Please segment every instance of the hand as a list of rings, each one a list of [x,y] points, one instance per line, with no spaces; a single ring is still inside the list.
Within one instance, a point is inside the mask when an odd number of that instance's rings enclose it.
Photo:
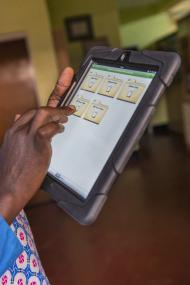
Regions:
[[[60,102],[63,98],[65,93],[67,90],[71,85],[72,80],[74,75],[74,72],[72,68],[68,67],[60,74],[60,75],[55,87],[49,98],[47,106],[56,108]]]
[[[11,223],[16,216],[38,190],[44,179],[47,172],[51,157],[52,152],[51,145],[51,140],[54,135],[64,131],[63,124],[68,121],[68,116],[75,112],[74,106],[70,106],[61,108],[55,108],[59,102],[61,97],[69,86],[73,77],[72,69],[68,68],[62,73],[54,90],[52,93],[48,102],[48,107],[42,107],[36,110],[32,110],[19,117],[10,129],[6,132],[3,144],[0,150],[0,214],[6,219],[8,223]]]

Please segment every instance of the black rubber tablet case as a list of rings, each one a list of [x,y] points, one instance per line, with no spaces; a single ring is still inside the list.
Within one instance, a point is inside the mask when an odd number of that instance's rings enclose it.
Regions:
[[[143,100],[143,104],[140,104],[135,115],[130,122],[127,128],[115,149],[110,159],[107,163],[103,173],[98,180],[92,192],[84,202],[68,190],[51,177],[47,176],[43,185],[43,189],[51,194],[52,198],[56,200],[57,204],[72,217],[82,225],[89,225],[95,221],[103,206],[108,197],[108,193],[114,181],[123,170],[133,151],[134,147],[141,137],[151,118],[154,112],[156,105],[164,91],[172,82],[174,77],[180,66],[181,61],[179,55],[175,53],[154,51],[145,51],[141,52],[133,51],[128,51],[120,49],[113,49],[102,47],[97,47],[90,50],[85,59],[79,71],[76,76],[76,82],[78,82],[89,63],[93,59],[98,59],[109,60],[117,62],[121,61],[130,64],[130,63],[139,65],[156,66],[159,68],[156,77],[149,88]]]

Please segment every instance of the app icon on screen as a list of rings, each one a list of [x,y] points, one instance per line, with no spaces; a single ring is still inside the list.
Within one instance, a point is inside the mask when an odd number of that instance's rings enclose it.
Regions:
[[[118,99],[132,103],[136,104],[138,100],[143,93],[145,89],[145,85],[141,83],[133,82],[126,82],[123,87],[117,98]]]
[[[109,108],[108,107],[108,106],[101,103],[100,101],[94,100],[90,105],[84,117],[84,119],[85,119],[94,123],[99,124],[100,124]]]
[[[98,92],[99,94],[111,97],[115,97],[115,96],[117,92],[121,86],[122,82],[122,80],[114,79],[105,79]]]

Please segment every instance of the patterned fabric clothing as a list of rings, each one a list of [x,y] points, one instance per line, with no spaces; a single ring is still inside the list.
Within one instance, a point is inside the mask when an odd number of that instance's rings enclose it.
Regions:
[[[10,284],[19,285],[50,285],[43,268],[41,264],[40,260],[34,241],[33,235],[31,231],[29,223],[23,210],[16,218],[11,226],[12,231],[14,232],[23,247],[23,251],[17,259],[13,263],[11,267],[1,276],[0,281],[0,285],[12,285]]]

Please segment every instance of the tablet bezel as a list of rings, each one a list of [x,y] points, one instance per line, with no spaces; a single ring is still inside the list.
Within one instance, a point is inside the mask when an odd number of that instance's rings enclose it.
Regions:
[[[154,90],[153,86],[155,82],[159,77],[159,70],[160,66],[155,64],[153,65],[140,63],[140,64],[129,62],[128,61],[124,62],[117,61],[105,59],[101,59],[93,57],[88,63],[85,69],[77,83],[75,85],[71,93],[61,105],[66,105],[70,103],[76,94],[93,63],[98,64],[105,66],[116,67],[124,67],[125,69],[129,69],[139,71],[145,71],[143,72],[150,71],[156,72],[155,76],[149,86],[143,97],[137,107],[133,115],[128,123],[109,157],[97,179],[87,197],[85,198],[78,193],[67,185],[61,181],[55,176],[48,172],[48,177],[52,179],[52,180],[60,185],[67,191],[69,195],[73,196],[81,202],[81,203],[86,204],[92,197],[98,193],[100,193],[100,189],[103,181],[113,168],[113,164],[112,162],[115,155],[123,139],[127,137],[127,133],[131,134],[130,133],[135,123],[136,119],[138,119],[140,113],[146,108],[149,101],[154,97],[153,94]]]

